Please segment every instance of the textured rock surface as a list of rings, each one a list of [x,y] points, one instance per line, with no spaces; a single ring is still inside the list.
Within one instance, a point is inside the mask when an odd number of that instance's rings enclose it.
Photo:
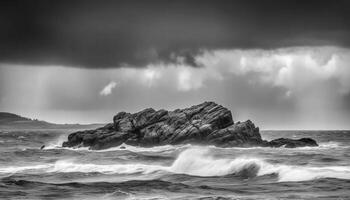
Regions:
[[[315,140],[314,140],[310,138],[303,138],[295,140],[287,138],[280,138],[278,139],[273,140],[269,142],[268,141],[268,146],[275,147],[283,147],[281,146],[288,148],[304,147],[307,146],[318,146],[318,145]]]
[[[213,145],[221,147],[232,147],[237,146],[241,147],[254,146],[269,146],[276,147],[285,145],[290,147],[295,140],[288,139],[288,141],[276,141],[272,143],[262,140],[258,128],[249,120],[242,122],[234,123],[231,112],[226,108],[213,102],[206,102],[184,109],[179,109],[172,111],[160,110],[156,110],[149,108],[133,114],[124,112],[121,112],[114,116],[112,123],[95,130],[89,130],[76,132],[69,135],[68,141],[63,143],[63,147],[73,147],[88,146],[92,149],[103,149],[121,145],[123,142],[129,145],[149,147],[154,146],[170,144],[174,145],[179,144],[196,144]],[[303,144],[295,142],[296,147]],[[303,143],[307,145],[307,141]]]

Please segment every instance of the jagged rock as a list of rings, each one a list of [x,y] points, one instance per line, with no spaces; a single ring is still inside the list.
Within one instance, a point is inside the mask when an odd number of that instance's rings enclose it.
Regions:
[[[282,147],[282,146],[286,148],[294,148],[298,147],[313,146],[318,146],[318,145],[315,140],[314,140],[310,138],[303,138],[295,140],[294,139],[284,138],[280,138],[273,140],[269,142],[268,141],[268,146],[273,147]]]
[[[103,149],[120,145],[124,143],[129,145],[149,147],[154,146],[170,144],[174,145],[179,144],[194,144],[213,145],[221,147],[231,147],[238,146],[242,147],[255,146],[278,146],[278,142],[272,143],[262,140],[259,130],[250,120],[243,122],[234,123],[231,112],[226,108],[213,102],[204,102],[204,103],[183,109],[177,109],[173,111],[160,110],[156,110],[149,108],[133,114],[124,112],[120,112],[114,116],[112,123],[95,130],[89,130],[76,132],[69,135],[67,141],[63,143],[64,147],[88,146],[92,149]],[[304,143],[299,142],[295,142],[296,146],[304,144],[308,146],[309,142],[304,141]],[[291,146],[294,140],[286,142]]]

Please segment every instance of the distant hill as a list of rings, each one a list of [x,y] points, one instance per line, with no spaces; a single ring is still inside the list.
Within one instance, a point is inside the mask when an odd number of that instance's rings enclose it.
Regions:
[[[26,118],[16,114],[5,112],[0,112],[0,130],[9,129],[93,129],[101,126],[104,124],[90,124],[86,125],[76,124],[58,124],[50,123],[48,122],[35,119]]]

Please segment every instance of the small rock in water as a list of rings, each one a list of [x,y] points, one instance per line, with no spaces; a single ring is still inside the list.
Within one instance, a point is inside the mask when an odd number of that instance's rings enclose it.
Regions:
[[[314,140],[310,138],[293,139],[285,138],[279,138],[274,140],[273,140],[269,142],[269,146],[272,147],[279,147],[292,148],[309,146],[312,147],[318,146],[317,142]]]

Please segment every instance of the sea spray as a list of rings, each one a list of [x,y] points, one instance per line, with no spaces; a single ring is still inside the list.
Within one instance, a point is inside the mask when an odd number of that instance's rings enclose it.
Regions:
[[[231,159],[215,158],[208,148],[197,148],[188,149],[181,153],[170,168],[171,172],[199,176],[223,176],[233,174],[238,174],[246,170],[253,170],[248,174],[259,176],[274,174],[278,175],[278,181],[282,182],[299,181],[305,181],[322,178],[327,178],[350,179],[350,166],[332,166],[326,167],[304,166],[299,166],[279,164],[272,164],[261,158],[246,157],[242,156]]]
[[[222,176],[240,172],[246,168],[251,168],[251,166],[256,164],[260,160],[253,158],[247,158],[227,159],[215,158],[211,153],[209,148],[201,147],[197,147],[188,149],[181,153],[170,168],[171,171],[175,173],[179,173],[198,176]]]
[[[349,156],[350,132],[318,131],[310,132],[296,131],[291,133],[275,132],[275,137],[289,137],[294,134],[300,137],[310,136],[320,142],[318,147],[282,148],[257,147],[241,148],[237,147],[227,148],[221,148],[213,146],[183,145],[171,145],[148,147],[131,146],[124,144],[120,146],[102,150],[90,150],[86,147],[73,149],[67,148],[62,148],[60,139],[66,137],[66,131],[60,132],[56,131],[11,132],[7,134],[2,132],[0,138],[4,142],[0,144],[0,191],[2,199],[45,199],[49,198],[70,199],[128,199],[157,198],[161,196],[165,199],[193,199],[201,197],[209,199],[225,198],[232,199],[348,199],[350,183],[349,175],[350,161]],[[51,149],[38,149],[43,144]],[[23,135],[26,139],[17,139]]]
[[[62,134],[56,138],[48,143],[45,147],[45,149],[51,149],[62,148],[62,143],[67,139],[68,135],[69,134]]]
[[[241,156],[234,158],[218,158],[212,153],[211,148],[205,147],[191,147],[181,152],[175,160],[170,166],[144,164],[142,163],[112,164],[103,164],[81,163],[71,160],[61,160],[51,163],[38,165],[20,166],[14,166],[0,167],[0,173],[4,174],[21,173],[29,174],[52,173],[71,173],[75,172],[88,173],[115,174],[133,174],[137,173],[146,174],[154,173],[162,171],[167,173],[182,174],[193,176],[209,177],[214,176],[224,176],[234,174],[238,175],[243,172],[248,172],[249,177],[262,176],[272,174],[277,174],[279,182],[301,181],[305,181],[322,178],[350,179],[350,166],[330,166],[324,167],[275,164],[270,163],[261,158]]]

